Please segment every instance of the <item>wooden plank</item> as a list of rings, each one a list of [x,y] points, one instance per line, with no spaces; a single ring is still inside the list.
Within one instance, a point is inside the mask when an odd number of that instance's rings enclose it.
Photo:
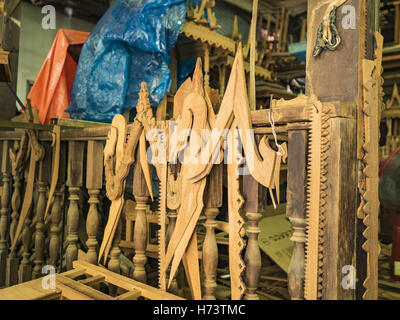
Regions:
[[[16,285],[0,290],[0,300],[44,300],[52,298],[56,299],[60,297],[60,291],[56,289],[44,289],[42,285],[42,279],[37,279],[35,280]]]
[[[137,290],[133,290],[128,292],[127,292],[117,297],[116,296],[116,300],[137,300],[141,295],[141,291]]]
[[[356,121],[348,119],[331,119],[331,144],[329,152],[328,164],[328,168],[341,168],[341,170],[334,170],[328,177],[326,193],[330,195],[327,198],[327,203],[324,254],[325,260],[323,269],[324,273],[324,277],[323,284],[324,288],[323,295],[323,299],[355,299],[355,290],[345,290],[342,286],[342,281],[343,277],[342,268],[347,265],[356,267],[354,259],[355,247],[355,236],[356,232],[355,227],[356,215],[357,193],[356,155],[355,143]],[[343,162],[347,165],[342,166]]]
[[[96,275],[98,276],[93,276],[86,279],[80,280],[79,279],[79,283],[89,286],[92,286],[98,284],[105,281],[105,277],[101,275]]]
[[[72,269],[61,274],[65,277],[69,277],[68,278],[72,279],[76,278],[85,274],[86,270],[83,268],[74,268],[76,269]]]
[[[62,291],[62,295],[67,298],[71,300],[115,300],[115,299],[99,291],[81,283],[73,280],[67,277],[65,277],[60,274],[56,275],[56,286]]]
[[[185,300],[182,298],[174,295],[167,292],[164,292],[158,289],[134,280],[115,273],[101,267],[92,265],[84,261],[74,261],[73,264],[74,268],[85,268],[87,273],[93,275],[104,275],[107,282],[124,289],[129,291],[138,290],[140,291],[142,296],[151,300]]]
[[[310,115],[308,111],[302,106],[292,106],[294,107],[276,108],[272,109],[273,116],[275,124],[282,124],[290,122],[299,122],[310,121]],[[251,120],[253,125],[269,125],[269,109],[265,109],[263,110],[257,110],[251,112]]]

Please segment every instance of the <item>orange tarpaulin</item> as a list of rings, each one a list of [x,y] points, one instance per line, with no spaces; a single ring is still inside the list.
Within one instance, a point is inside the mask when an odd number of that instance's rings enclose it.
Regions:
[[[69,45],[83,45],[89,36],[88,32],[77,31],[73,30],[61,29],[58,32],[51,49],[28,96],[31,101],[32,106],[36,106],[39,114],[39,119],[41,123],[49,123],[51,118],[71,118],[65,111],[70,103],[70,97],[77,67],[77,64],[68,52]]]

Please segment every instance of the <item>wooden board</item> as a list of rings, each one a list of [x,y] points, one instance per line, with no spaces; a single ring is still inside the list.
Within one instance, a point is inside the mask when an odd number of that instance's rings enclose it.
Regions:
[[[286,272],[288,272],[293,249],[293,243],[290,239],[292,232],[292,228],[290,222],[286,218],[285,214],[264,218],[260,220],[259,224],[260,232],[258,241],[261,249],[264,252],[278,265]]]

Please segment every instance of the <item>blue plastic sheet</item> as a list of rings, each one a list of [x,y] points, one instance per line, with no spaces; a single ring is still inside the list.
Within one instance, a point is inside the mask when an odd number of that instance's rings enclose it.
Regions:
[[[187,60],[179,61],[178,66],[178,84],[177,82],[178,88],[179,88],[184,81],[185,81],[195,68],[197,59],[192,59],[194,60]]]
[[[67,110],[72,118],[92,121],[111,122],[114,116],[136,107],[141,82],[146,82],[149,89],[151,106],[158,106],[171,84],[171,73],[168,66],[172,62],[169,53],[177,41],[182,24],[186,16],[186,0],[116,0],[94,28],[82,50],[71,96],[71,102]]]

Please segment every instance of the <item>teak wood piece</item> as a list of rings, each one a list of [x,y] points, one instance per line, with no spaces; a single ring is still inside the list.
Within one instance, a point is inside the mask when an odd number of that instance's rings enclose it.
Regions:
[[[58,177],[54,195],[54,200],[51,207],[50,223],[50,232],[49,255],[49,264],[58,267],[60,258],[61,238],[61,231],[60,222],[62,222],[63,216],[64,207],[63,202],[63,198],[65,187],[65,182],[67,166],[67,157],[59,157],[59,164]],[[67,147],[66,143],[61,142],[60,147],[59,154],[65,155],[67,151]]]
[[[89,194],[89,210],[86,222],[86,229],[88,237],[88,240],[86,244],[88,248],[87,257],[87,261],[92,264],[97,264],[98,258],[97,249],[98,251],[98,244],[97,237],[100,220],[98,209],[100,191],[103,186],[103,166],[98,164],[103,164],[103,149],[104,147],[103,142],[97,141],[88,141],[87,152],[86,186]]]
[[[9,228],[8,223],[9,205],[11,188],[10,187],[10,163],[8,159],[9,145],[9,141],[6,140],[2,142],[2,154],[1,163],[2,183],[1,205],[0,216],[0,286],[4,286],[6,282],[6,261],[8,253],[8,240],[7,236]]]
[[[122,116],[117,114],[114,118],[108,137],[107,143],[104,149],[104,161],[106,180],[107,195],[112,202],[111,204],[109,216],[100,248],[99,252],[98,261],[104,256],[104,260],[107,260],[108,254],[111,249],[112,242],[124,203],[123,191],[125,186],[125,179],[129,172],[129,168],[134,161],[133,153],[136,147],[143,129],[142,125],[137,120],[132,124],[128,140],[126,143],[126,119]],[[139,98],[138,104],[141,102]]]
[[[231,288],[231,300],[240,300],[245,291],[245,285],[242,279],[241,275],[245,268],[245,264],[241,257],[241,252],[244,248],[244,244],[240,232],[244,225],[244,220],[240,215],[239,211],[245,201],[240,193],[240,188],[238,170],[238,164],[236,163],[236,159],[233,159],[232,163],[227,165],[228,185],[228,201],[229,223],[229,264]],[[234,149],[232,153],[232,158],[236,153]]]
[[[218,261],[218,248],[215,233],[215,229],[217,224],[215,220],[216,217],[219,213],[219,209],[222,205],[223,181],[223,164],[219,164],[214,166],[208,178],[208,183],[206,189],[206,202],[204,212],[204,214],[207,220],[204,225],[206,229],[206,235],[204,239],[202,256],[204,275],[204,293],[203,300],[216,300],[215,293],[217,286],[216,280]]]
[[[260,231],[258,224],[259,220],[262,218],[262,214],[264,207],[263,203],[266,201],[266,189],[260,186],[251,175],[245,175],[243,178],[243,192],[244,204],[243,208],[246,213],[248,224],[247,232],[248,234],[248,241],[246,249],[245,258],[246,267],[245,274],[247,289],[245,297],[246,300],[259,300],[258,295],[255,293],[258,288],[261,266],[261,254],[258,242],[258,235]]]
[[[114,273],[100,266],[96,266],[89,263],[85,261],[78,260],[73,262],[74,268],[84,270],[84,273],[93,276],[103,276],[105,279],[105,281],[113,285],[128,291],[139,291],[141,296],[147,299],[154,300],[185,300],[182,298],[156,288],[150,286],[129,278]]]
[[[378,299],[378,259],[380,248],[378,237],[378,227],[379,201],[378,192],[379,178],[378,174],[379,164],[379,126],[379,105],[378,101],[380,98],[379,93],[381,85],[383,36],[376,32],[375,36],[377,44],[377,48],[375,52],[376,59],[374,61],[363,59],[363,88],[364,102],[363,106],[364,122],[364,138],[363,149],[364,153],[363,162],[363,174],[361,178],[362,187],[361,200],[358,217],[363,219],[363,222],[366,227],[363,235],[366,240],[361,247],[367,252],[367,270],[366,278],[363,284],[366,290],[363,296],[364,300],[374,300]]]
[[[294,243],[294,247],[288,273],[288,289],[292,300],[300,300],[304,298],[304,278],[305,256],[306,228],[305,209],[305,193],[304,182],[306,179],[306,163],[307,141],[307,132],[304,130],[293,130],[288,133],[289,148],[288,149],[288,170],[287,201],[286,214],[292,224],[294,231],[291,239]]]
[[[147,241],[147,227],[146,214],[148,198],[148,189],[144,177],[144,172],[142,168],[142,165],[139,161],[135,163],[133,178],[133,194],[136,201],[136,205],[135,209],[136,213],[136,217],[134,231],[134,237],[135,255],[133,259],[135,267],[134,272],[134,279],[141,282],[146,283],[147,280],[145,266],[147,262],[147,258],[145,253]],[[137,151],[137,157],[140,157],[140,147]]]
[[[33,278],[35,279],[41,277],[42,273],[42,267],[44,266],[45,234],[44,214],[45,214],[47,199],[47,194],[49,183],[51,179],[50,175],[51,175],[50,169],[52,156],[51,147],[49,144],[45,143],[44,145],[45,149],[45,155],[43,159],[39,162],[38,179],[38,198],[36,210],[35,221],[36,221],[35,228],[34,247],[35,253],[33,273]]]
[[[208,109],[206,101],[204,97],[203,80],[200,60],[198,59],[192,82],[192,93],[188,95],[184,102],[182,110],[181,119],[177,129],[178,135],[183,130],[192,129],[189,139],[191,142],[185,152],[185,163],[183,163],[181,168],[182,182],[182,199],[177,218],[175,229],[172,235],[167,249],[164,268],[160,272],[165,274],[170,263],[172,262],[168,283],[168,287],[170,286],[174,277],[180,262],[182,260],[186,271],[192,293],[194,299],[198,300],[202,298],[198,260],[197,237],[194,231],[197,222],[203,207],[203,196],[207,179],[202,179],[196,183],[192,183],[188,178],[198,165],[195,160],[200,151],[201,144],[197,143],[193,143],[194,139],[193,136],[200,137],[202,129],[209,129],[208,118]],[[181,145],[187,144],[187,141],[182,141]],[[176,154],[178,150],[172,153]]]
[[[78,258],[78,248],[79,210],[79,204],[78,206],[80,189],[83,185],[83,175],[84,153],[84,143],[80,142],[70,141],[68,147],[68,171],[67,184],[69,191],[69,205],[67,215],[67,234],[68,246],[66,250],[66,266],[67,270],[72,269],[72,262]]]

